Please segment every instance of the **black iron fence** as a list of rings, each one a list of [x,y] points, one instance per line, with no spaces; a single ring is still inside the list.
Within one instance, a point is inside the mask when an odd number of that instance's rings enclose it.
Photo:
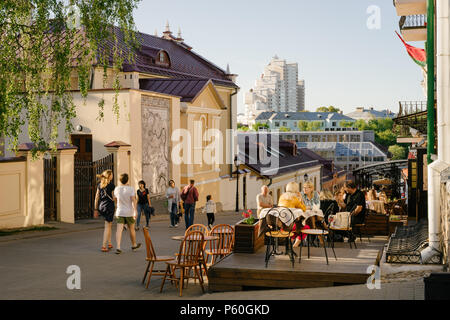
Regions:
[[[57,165],[57,161],[56,157],[53,157],[49,159],[44,159],[44,221],[56,221],[57,219]]]
[[[411,115],[427,111],[427,101],[399,101],[399,111],[397,115],[397,117]]]
[[[96,190],[96,186],[98,182],[96,176],[105,170],[109,169],[114,171],[114,160],[113,153],[97,161],[85,161],[76,159],[74,169],[74,192],[75,220],[92,218],[93,214]]]

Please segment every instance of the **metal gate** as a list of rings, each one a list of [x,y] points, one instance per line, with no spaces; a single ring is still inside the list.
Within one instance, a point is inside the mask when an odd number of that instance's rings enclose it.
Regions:
[[[114,160],[113,153],[101,159],[93,162],[80,160],[76,159],[74,167],[74,193],[75,220],[92,218],[93,214],[97,181],[96,175],[101,173],[105,170],[109,169],[114,171]]]
[[[44,221],[57,221],[57,203],[56,199],[57,185],[57,176],[56,157],[53,157],[49,159],[44,159]]]

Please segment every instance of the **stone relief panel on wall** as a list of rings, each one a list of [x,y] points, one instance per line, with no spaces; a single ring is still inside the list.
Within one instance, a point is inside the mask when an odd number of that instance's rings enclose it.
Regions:
[[[145,181],[150,192],[156,195],[160,195],[165,193],[169,179],[169,150],[170,116],[169,112],[170,104],[170,100],[161,98],[154,97],[142,96],[141,100],[142,114],[142,166],[143,180]]]

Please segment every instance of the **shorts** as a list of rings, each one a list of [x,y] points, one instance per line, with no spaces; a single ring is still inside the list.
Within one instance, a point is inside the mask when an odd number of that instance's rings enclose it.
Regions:
[[[135,224],[135,219],[132,217],[119,217],[121,216],[117,217],[117,223],[123,224],[127,224],[129,226],[133,224]]]

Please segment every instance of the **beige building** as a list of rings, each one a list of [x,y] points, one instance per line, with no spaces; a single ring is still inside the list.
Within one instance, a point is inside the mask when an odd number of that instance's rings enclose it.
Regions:
[[[118,145],[110,142],[117,142],[127,151],[121,155],[128,161],[128,165],[121,164],[119,174],[128,171],[131,177],[130,184],[136,188],[139,180],[145,180],[156,202],[164,197],[168,181],[172,178],[178,187],[186,185],[193,178],[200,193],[198,208],[203,205],[207,194],[211,194],[217,203],[228,203],[227,196],[233,197],[235,190],[235,183],[232,178],[234,150],[235,143],[227,135],[227,130],[236,128],[237,103],[236,98],[238,87],[235,83],[236,75],[229,74],[194,52],[183,40],[180,35],[175,38],[167,27],[162,37],[139,33],[138,39],[141,44],[134,63],[125,63],[119,75],[121,88],[118,97],[120,115],[118,119],[112,110],[115,94],[112,69],[108,69],[106,87],[103,83],[103,67],[92,65],[91,86],[87,99],[83,99],[77,87],[77,78],[73,79],[74,90],[73,95],[77,116],[73,121],[75,130],[71,136],[71,143],[78,148],[74,159],[93,162],[106,156]],[[104,117],[99,121],[99,101],[104,101]],[[25,143],[30,141],[25,127],[19,141]],[[64,130],[62,126],[59,133],[60,141],[64,140]],[[179,156],[185,161],[181,162],[174,160]],[[212,161],[205,161],[209,153]],[[6,156],[13,156],[10,152],[6,151]],[[120,30],[116,30],[120,39]]]

